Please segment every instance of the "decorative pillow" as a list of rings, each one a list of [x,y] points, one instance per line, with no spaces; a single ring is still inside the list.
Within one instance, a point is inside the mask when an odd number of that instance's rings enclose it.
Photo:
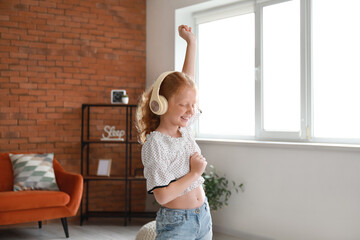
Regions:
[[[54,153],[47,153],[45,154],[9,154],[12,163],[14,174],[14,191],[31,190],[49,190],[58,191],[59,189],[57,185],[53,168],[53,161]]]

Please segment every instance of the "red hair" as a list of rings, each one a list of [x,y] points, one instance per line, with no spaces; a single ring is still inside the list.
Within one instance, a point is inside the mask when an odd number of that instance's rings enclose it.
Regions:
[[[153,84],[148,90],[141,95],[138,105],[136,113],[136,125],[139,135],[139,142],[143,144],[146,140],[146,135],[153,131],[159,126],[160,122],[160,116],[153,113],[149,106],[151,96],[153,89]],[[161,85],[159,90],[159,94],[163,96],[168,100],[173,96],[179,92],[182,88],[187,87],[191,87],[195,89],[195,84],[192,79],[185,74],[181,72],[173,72],[165,77]]]

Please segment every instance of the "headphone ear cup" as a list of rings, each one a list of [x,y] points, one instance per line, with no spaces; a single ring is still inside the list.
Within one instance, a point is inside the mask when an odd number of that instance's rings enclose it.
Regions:
[[[163,96],[160,95],[159,97],[160,105],[159,103],[160,107],[159,110],[157,114],[160,115],[162,115],[166,113],[168,108],[168,104],[167,99]]]

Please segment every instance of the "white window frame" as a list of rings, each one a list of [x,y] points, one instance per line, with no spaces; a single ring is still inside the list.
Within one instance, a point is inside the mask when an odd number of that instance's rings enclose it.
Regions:
[[[256,81],[255,108],[256,113],[255,122],[255,127],[256,139],[263,140],[273,140],[304,141],[309,139],[309,130],[307,130],[309,125],[308,111],[309,107],[307,101],[309,93],[307,88],[309,80],[308,69],[307,56],[309,45],[306,40],[307,34],[309,27],[306,22],[305,9],[307,5],[306,1],[300,0],[300,30],[302,34],[300,34],[301,39],[300,44],[301,59],[300,62],[300,77],[301,91],[300,95],[301,99],[300,106],[301,116],[299,120],[301,128],[299,132],[281,131],[268,131],[264,129],[263,92],[263,62],[262,64],[263,45],[262,41],[263,37],[262,27],[263,17],[263,9],[264,7],[289,1],[292,0],[267,0],[265,1],[258,1],[255,8],[255,33],[256,35],[255,40],[256,50],[255,57],[256,64],[255,72],[256,76],[255,83]]]
[[[312,17],[311,0],[300,0],[300,38],[300,48],[301,54],[300,65],[300,95],[301,99],[300,104],[300,131],[296,132],[274,131],[268,131],[264,129],[263,97],[262,66],[262,13],[262,9],[267,6],[292,0],[250,0],[246,1],[240,1],[232,4],[224,5],[219,4],[218,6],[209,8],[205,10],[197,7],[191,16],[194,26],[197,35],[197,24],[248,13],[253,12],[255,16],[255,61],[254,65],[255,83],[255,136],[236,136],[237,140],[274,141],[284,142],[325,143],[350,144],[360,145],[360,139],[319,138],[315,138],[313,132],[313,96],[312,79],[311,32],[311,19]],[[235,139],[227,136],[201,136],[197,131],[197,137],[203,138],[222,139]]]

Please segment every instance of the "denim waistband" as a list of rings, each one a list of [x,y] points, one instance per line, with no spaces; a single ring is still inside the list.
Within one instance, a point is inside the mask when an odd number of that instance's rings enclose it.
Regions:
[[[164,207],[160,207],[159,212],[162,214],[166,214],[166,212],[176,212],[180,214],[181,213],[185,214],[188,216],[194,215],[198,215],[207,211],[209,211],[209,207],[208,202],[206,197],[204,203],[200,207],[192,209],[172,209]]]

